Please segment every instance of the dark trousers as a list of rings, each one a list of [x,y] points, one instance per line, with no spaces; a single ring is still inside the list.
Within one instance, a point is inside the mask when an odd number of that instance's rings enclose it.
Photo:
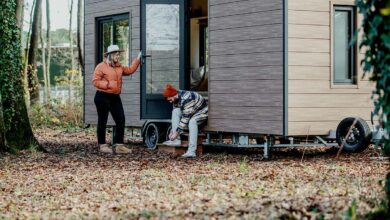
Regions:
[[[113,133],[114,137],[113,138],[113,144],[119,143],[123,143],[124,135],[125,121],[125,117],[122,103],[120,95],[107,93],[101,91],[97,91],[95,95],[94,101],[97,109],[98,117],[97,134],[98,140],[98,144],[106,144],[105,136],[106,138],[106,126],[109,112],[110,112],[115,123],[116,127]]]

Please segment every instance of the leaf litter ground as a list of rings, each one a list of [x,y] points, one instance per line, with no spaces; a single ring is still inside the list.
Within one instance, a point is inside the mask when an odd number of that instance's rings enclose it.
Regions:
[[[207,149],[204,155],[195,159],[181,159],[169,154],[156,151],[150,151],[138,144],[128,144],[133,151],[130,155],[100,155],[97,150],[94,132],[90,130],[74,132],[44,129],[38,129],[34,132],[39,141],[50,153],[43,153],[25,150],[18,155],[0,155],[0,218],[77,219],[100,219],[169,218],[234,219],[238,218],[261,219],[285,218],[290,219],[343,218],[355,200],[358,216],[362,216],[376,209],[385,198],[383,187],[386,174],[389,170],[389,161],[379,159],[379,150],[373,147],[360,154],[342,154],[340,158],[336,158],[337,149],[306,149],[304,158],[301,162],[303,151],[294,149],[273,151],[270,159],[263,160],[261,150],[245,150]]]

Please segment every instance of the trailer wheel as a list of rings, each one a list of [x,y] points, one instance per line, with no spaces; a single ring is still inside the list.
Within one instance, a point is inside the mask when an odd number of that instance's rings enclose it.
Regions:
[[[158,126],[158,124],[154,123],[150,123],[146,126],[144,134],[144,142],[147,148],[151,150],[157,149],[156,148],[158,143],[162,141],[165,135],[164,128],[163,130],[162,126]]]
[[[165,140],[169,140],[169,135],[172,129],[172,128],[171,124],[167,129],[166,131]]]
[[[349,117],[342,120],[339,124],[336,131],[336,139],[340,147],[345,140],[345,143],[343,147],[343,151],[348,153],[361,152],[365,150],[369,146],[372,134],[367,122],[360,118],[357,118],[357,121],[354,127],[352,127],[353,122],[355,121],[355,117]],[[349,136],[346,140],[345,139],[348,133],[350,129],[352,129]]]

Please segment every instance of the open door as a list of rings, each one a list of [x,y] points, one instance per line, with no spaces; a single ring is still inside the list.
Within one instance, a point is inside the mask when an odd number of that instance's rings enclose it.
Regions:
[[[168,82],[177,88],[185,89],[186,81],[185,77],[186,65],[186,36],[185,24],[186,18],[185,13],[186,1],[180,0],[141,0],[141,47],[143,56],[141,68],[141,119],[170,119],[171,115],[172,105],[166,101],[162,95],[163,89]]]

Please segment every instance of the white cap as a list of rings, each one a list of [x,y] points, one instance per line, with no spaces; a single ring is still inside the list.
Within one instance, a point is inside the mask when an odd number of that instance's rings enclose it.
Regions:
[[[110,45],[109,47],[108,45],[107,52],[104,54],[108,54],[116,52],[123,52],[123,50],[120,50],[118,45]]]

